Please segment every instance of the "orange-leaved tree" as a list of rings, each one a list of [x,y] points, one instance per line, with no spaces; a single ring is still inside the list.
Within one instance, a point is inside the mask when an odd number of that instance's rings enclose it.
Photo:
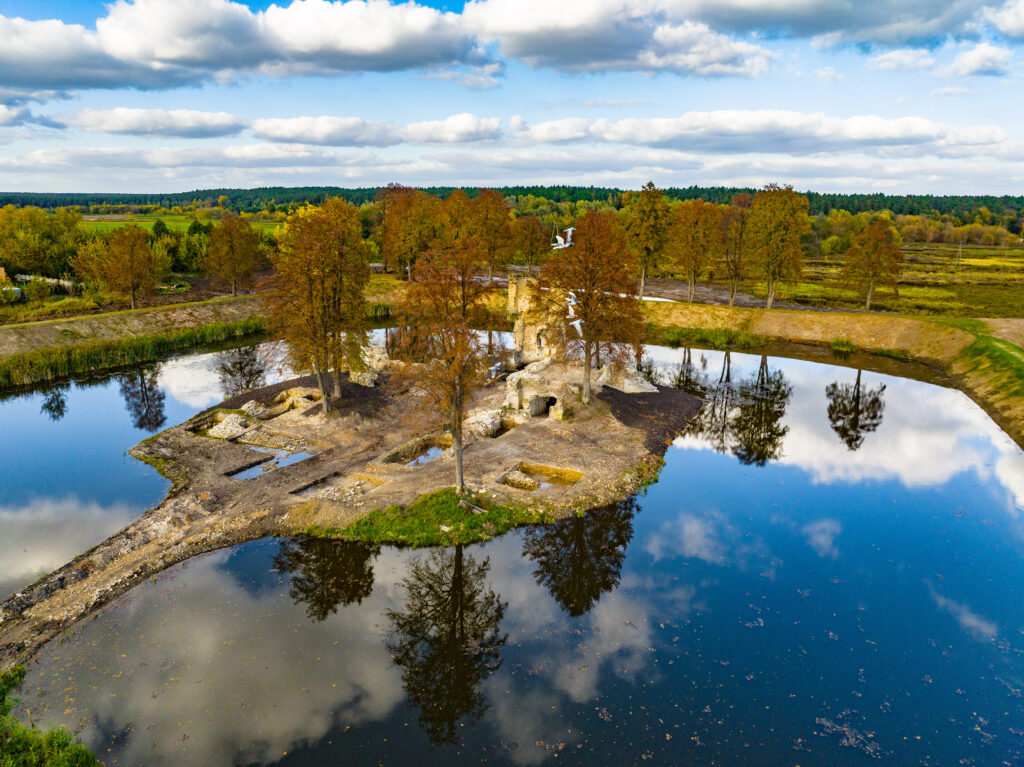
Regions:
[[[689,303],[693,301],[698,280],[705,270],[719,258],[722,249],[721,212],[719,206],[699,200],[686,200],[672,210],[666,247],[666,251],[677,270],[684,274],[687,282],[687,295]]]
[[[655,186],[653,182],[649,182],[638,192],[629,192],[625,207],[626,214],[625,222],[630,244],[637,257],[640,271],[639,280],[639,298],[644,298],[646,276],[657,264],[665,245],[669,222],[669,210],[662,191]]]
[[[79,249],[71,265],[79,276],[102,283],[110,290],[129,294],[131,308],[136,309],[136,297],[153,293],[159,280],[167,273],[170,265],[167,257],[160,257],[150,246],[149,233],[136,224],[116,228],[106,241],[97,239],[83,244]]]
[[[749,193],[739,193],[733,197],[729,205],[722,208],[722,248],[720,252],[720,263],[721,271],[729,283],[729,307],[734,305],[739,281],[745,277],[749,267],[749,238],[746,231],[753,199]]]
[[[273,329],[288,345],[289,355],[298,368],[310,370],[316,375],[325,412],[331,409],[329,385],[332,369],[334,373],[334,395],[341,396],[340,371],[363,369],[363,352],[368,343],[368,337],[364,291],[369,279],[368,251],[362,236],[357,208],[339,198],[328,198],[320,207],[308,205],[289,216],[279,242],[279,251],[274,260],[274,273],[267,282],[263,298]]]
[[[473,238],[436,239],[433,247],[417,261],[413,269],[413,279],[400,298],[396,312],[401,330],[397,335],[393,355],[410,364],[398,373],[398,377],[423,392],[428,401],[443,417],[452,438],[456,471],[456,486],[459,493],[465,492],[463,465],[463,425],[470,396],[483,382],[487,360],[481,343],[473,327],[483,317],[486,287],[479,273],[487,261]]]
[[[471,230],[481,250],[488,267],[488,282],[492,281],[496,266],[500,266],[506,255],[511,221],[510,212],[501,193],[492,189],[480,189],[471,206]]]
[[[903,256],[900,246],[900,239],[891,222],[887,218],[879,217],[853,237],[852,244],[845,257],[843,276],[846,281],[866,292],[866,310],[870,311],[874,290],[880,284],[889,284],[894,290],[898,290],[898,281],[902,270]]]
[[[526,215],[513,220],[510,226],[508,247],[509,253],[509,261],[527,266],[528,272],[533,272],[535,266],[544,260],[550,251],[550,238],[538,216]]]
[[[562,337],[556,341],[567,357],[580,356],[583,361],[582,399],[585,405],[590,402],[592,362],[600,345],[610,362],[618,364],[640,360],[643,329],[640,302],[635,293],[636,258],[630,250],[626,237],[613,212],[589,210],[578,220],[572,246],[561,250],[544,264],[539,277],[540,311],[553,318],[564,318],[554,330],[562,330]],[[570,324],[568,302],[570,298],[574,303],[572,309],[573,319]]]
[[[778,284],[782,280],[797,278],[801,274],[803,259],[802,235],[809,230],[808,216],[809,204],[807,197],[797,194],[791,186],[770,184],[755,194],[748,223],[748,235],[754,268],[766,282],[766,309],[772,308]]]
[[[388,268],[402,271],[406,277],[412,277],[414,264],[429,248],[443,222],[439,209],[440,202],[430,194],[410,188],[397,186],[388,188],[384,200],[385,210],[382,225],[384,229],[382,239],[383,252]]]
[[[249,223],[236,214],[230,212],[211,231],[209,249],[205,264],[205,271],[208,276],[231,286],[232,295],[236,295],[238,286],[248,287],[254,271],[258,268],[263,255],[260,239]]]

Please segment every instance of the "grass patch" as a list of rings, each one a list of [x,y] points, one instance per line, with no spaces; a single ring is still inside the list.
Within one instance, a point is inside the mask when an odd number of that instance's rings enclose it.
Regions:
[[[1005,340],[990,336],[981,336],[961,353],[961,357],[970,360],[985,373],[990,376],[1002,395],[1024,396],[1024,350]]]
[[[751,348],[763,345],[767,341],[764,337],[727,328],[723,329],[664,327],[656,325],[648,325],[647,330],[648,339],[650,343],[665,345],[675,348],[682,346],[696,346],[714,349],[734,349]]]
[[[0,358],[0,390],[59,380],[99,370],[112,369],[156,360],[169,353],[198,346],[260,334],[266,332],[266,322],[261,316],[228,323],[213,323],[194,328],[187,328],[108,341],[98,341],[62,346],[48,347]]]
[[[0,674],[0,767],[99,767],[100,762],[85,746],[77,742],[63,729],[44,731],[25,726],[9,715],[14,701],[9,697],[21,684],[25,675],[24,667],[16,667]]]
[[[459,505],[459,498],[454,488],[447,488],[422,496],[405,509],[392,505],[382,510],[375,510],[346,528],[339,530],[315,526],[307,529],[306,534],[316,537],[336,538],[370,543],[403,545],[415,547],[460,545],[489,540],[518,526],[548,521],[544,511],[496,504],[488,496],[470,493],[463,498],[486,511],[478,514]]]
[[[965,331],[974,335],[982,336],[991,333],[988,324],[981,320],[968,318],[942,317],[931,318],[930,321]]]
[[[843,338],[837,338],[832,341],[830,345],[831,352],[835,356],[843,358],[847,357],[854,352],[857,351],[857,346],[847,339]]]
[[[875,355],[894,359],[902,361],[909,361],[912,356],[908,350],[902,349],[875,349],[870,351],[870,353]]]

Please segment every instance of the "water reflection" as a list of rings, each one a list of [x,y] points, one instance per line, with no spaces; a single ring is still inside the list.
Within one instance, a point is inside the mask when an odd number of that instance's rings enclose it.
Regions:
[[[222,352],[218,355],[217,368],[221,387],[225,398],[229,398],[247,391],[265,386],[267,377],[267,362],[261,357],[259,346],[247,346]]]
[[[862,371],[858,368],[855,382],[851,384],[844,384],[837,381],[829,384],[826,388],[826,396],[828,400],[828,417],[832,428],[851,452],[859,449],[863,443],[865,434],[875,432],[882,423],[885,405],[882,396],[885,390],[885,384],[880,384],[876,387],[863,386],[861,382]]]
[[[144,366],[118,376],[119,391],[125,402],[125,406],[136,428],[155,433],[166,423],[165,406],[165,395],[160,387],[159,380],[161,365],[157,363]]]
[[[745,465],[761,466],[780,457],[784,439],[790,428],[782,423],[794,389],[780,369],[771,369],[767,355],[762,355],[755,374],[737,385],[733,383],[731,352],[724,352],[718,381],[713,384],[706,373],[696,374],[687,350],[672,384],[687,391],[704,393],[706,403],[687,428],[686,435],[702,439],[717,452],[730,452]]]
[[[321,622],[338,610],[339,606],[361,603],[373,590],[374,578],[373,563],[380,552],[380,548],[359,543],[308,538],[284,540],[273,560],[275,566],[280,572],[291,575],[289,594],[296,604],[305,604],[307,614],[312,621]]]
[[[62,386],[56,386],[45,392],[40,408],[41,413],[46,415],[52,421],[60,421],[67,413],[67,395],[69,390],[69,386],[66,385]]]
[[[538,584],[543,585],[564,611],[573,618],[589,613],[604,594],[611,591],[618,585],[627,547],[633,535],[633,518],[638,510],[636,499],[631,499],[590,512],[584,517],[574,516],[550,525],[533,527],[527,530],[524,537],[523,554],[535,563],[534,577]]]
[[[436,549],[412,563],[402,583],[407,595],[405,609],[386,611],[392,627],[385,644],[403,673],[403,686],[410,702],[418,708],[420,724],[433,744],[456,743],[457,727],[462,721],[480,718],[488,708],[480,684],[501,665],[501,653],[508,636],[500,634],[500,624],[506,606],[486,582],[490,566],[489,558],[478,561],[460,546],[444,550]]]

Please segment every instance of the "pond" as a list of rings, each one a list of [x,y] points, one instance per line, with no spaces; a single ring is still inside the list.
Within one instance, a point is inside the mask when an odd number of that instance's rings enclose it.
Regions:
[[[519,530],[483,545],[419,551],[302,539],[269,539],[214,552],[169,569],[48,644],[31,664],[18,715],[44,725],[66,724],[111,765],[402,763],[588,764],[858,765],[877,760],[893,764],[1019,764],[1024,753],[1024,454],[966,395],[932,385],[848,368],[781,358],[654,348],[651,368],[666,381],[708,393],[708,403],[691,429],[670,447],[660,479],[637,499],[550,526]],[[38,394],[0,404],[0,424],[19,428],[20,449],[4,455],[4,485],[34,478],[37,494],[5,486],[3,527],[41,496],[131,514],[159,497],[163,483],[119,453],[143,433],[126,420],[117,382],[69,393],[66,418],[50,423]],[[201,371],[179,400],[162,372],[158,379],[169,423],[222,397],[216,358],[201,355],[171,362]],[[56,446],[78,470],[37,466]]]

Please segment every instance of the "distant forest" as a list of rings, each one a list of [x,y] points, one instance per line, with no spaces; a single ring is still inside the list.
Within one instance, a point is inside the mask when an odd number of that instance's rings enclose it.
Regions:
[[[339,196],[358,206],[371,201],[382,191],[381,187],[357,188],[329,187],[261,187],[252,189],[210,189],[171,194],[61,193],[0,193],[0,205],[35,206],[46,209],[66,207],[117,206],[157,206],[163,208],[216,205],[222,196],[222,206],[242,212],[257,212],[283,206],[321,202],[329,196]],[[810,215],[825,214],[832,210],[844,210],[854,213],[888,210],[898,215],[953,216],[965,222],[973,221],[981,208],[1010,220],[1018,219],[1014,230],[1020,231],[1019,215],[1024,211],[1024,196],[962,195],[944,195],[828,194],[805,192],[810,204]],[[496,188],[506,197],[541,197],[557,202],[601,201],[620,207],[624,190],[604,187],[552,186],[505,186]],[[727,203],[738,193],[755,193],[753,188],[691,186],[664,189],[666,197],[679,200],[698,199],[721,204]],[[476,187],[427,187],[422,190],[444,199],[457,188],[462,188],[473,198]]]

